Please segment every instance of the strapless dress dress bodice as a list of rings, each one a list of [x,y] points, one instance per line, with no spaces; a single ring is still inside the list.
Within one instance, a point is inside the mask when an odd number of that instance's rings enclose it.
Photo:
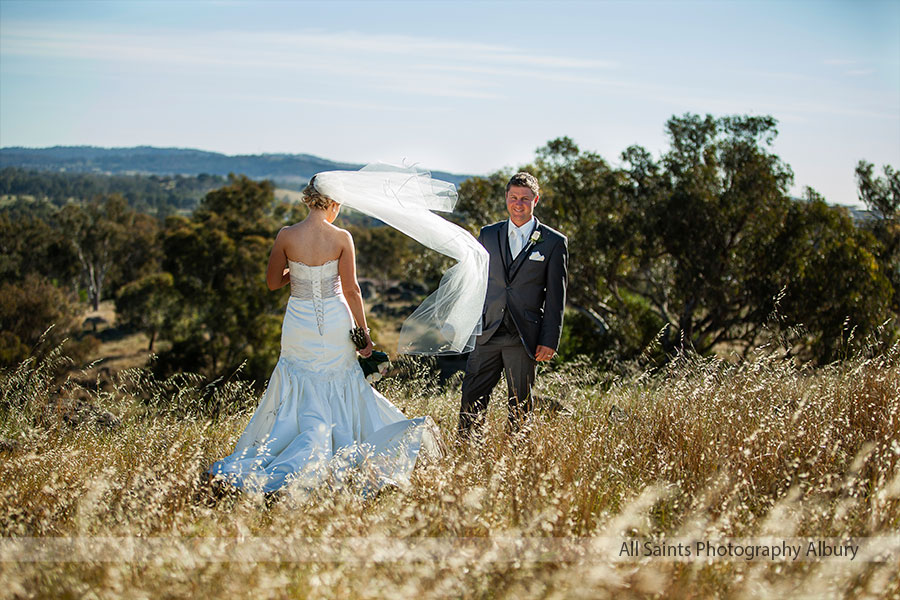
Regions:
[[[320,335],[324,335],[325,319],[325,309],[324,304],[328,299],[342,296],[342,290],[338,268],[338,258],[320,265],[313,266],[297,261],[288,260],[291,282],[291,297],[299,300],[312,302],[316,317],[316,324]]]
[[[342,293],[340,278],[338,272],[338,258],[320,265],[311,266],[301,262],[288,260],[291,280],[291,296],[304,300],[313,300],[337,296]]]

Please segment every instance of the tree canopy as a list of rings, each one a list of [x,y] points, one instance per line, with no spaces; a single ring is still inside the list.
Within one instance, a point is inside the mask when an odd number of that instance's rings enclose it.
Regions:
[[[773,117],[733,116],[718,118],[688,114],[671,118],[666,126],[671,146],[658,160],[638,145],[622,152],[623,168],[612,168],[601,156],[580,150],[571,138],[557,138],[538,150],[534,163],[521,168],[536,175],[542,187],[536,213],[540,219],[568,235],[570,259],[568,304],[578,312],[574,322],[592,329],[593,344],[578,341],[579,347],[613,351],[620,356],[634,355],[656,339],[667,355],[687,350],[703,353],[726,347],[746,353],[777,328],[803,327],[807,331],[796,351],[825,362],[838,356],[842,333],[854,328],[858,336],[871,332],[887,318],[892,293],[885,269],[875,258],[875,238],[856,226],[845,210],[829,206],[811,189],[806,200],[798,201],[788,195],[793,173],[770,148],[778,132]],[[469,180],[461,186],[461,211],[470,222],[483,223],[506,217],[502,200],[509,172]],[[883,197],[883,183],[871,195]]]
[[[843,356],[850,338],[861,339],[888,323],[896,328],[900,299],[900,173],[886,165],[880,177],[871,164],[861,160],[856,169],[860,197],[872,216],[859,222],[809,188],[802,199],[789,197],[793,172],[772,150],[778,123],[770,116],[703,116],[685,113],[666,122],[669,147],[657,157],[638,145],[623,150],[617,167],[565,137],[548,141],[522,169],[535,174],[541,186],[537,218],[569,236],[568,313],[559,354],[565,359],[579,353],[622,359],[651,355],[662,358],[685,352],[748,352],[783,332],[796,332],[790,352],[804,359],[826,362]],[[278,357],[281,316],[288,293],[269,291],[264,280],[268,254],[278,228],[306,216],[304,205],[275,201],[273,183],[230,174],[227,184],[208,191],[191,215],[167,213],[165,220],[134,209],[140,204],[114,193],[55,204],[44,200],[19,198],[0,205],[0,285],[4,286],[2,358],[6,365],[24,356],[53,321],[60,336],[73,328],[76,291],[86,296],[96,310],[102,299],[115,297],[120,325],[148,333],[151,351],[157,339],[165,340],[154,368],[161,374],[193,370],[209,377],[236,376],[264,383]],[[359,276],[412,280],[435,286],[449,261],[436,253],[424,252],[409,238],[364,216],[348,214],[344,223],[355,236]],[[449,217],[476,235],[481,226],[506,217],[504,193],[511,169],[463,181],[457,210]],[[4,170],[3,185],[14,185],[22,173]]]
[[[273,294],[266,285],[265,272],[272,241],[281,224],[275,217],[274,188],[270,182],[257,182],[243,176],[230,176],[229,185],[209,193],[191,218],[168,217],[162,237],[163,271],[171,275],[175,301],[167,301],[161,334],[172,342],[172,348],[160,354],[157,367],[164,374],[185,369],[213,376],[232,375],[245,362],[243,376],[264,383],[278,358],[280,310],[285,300],[284,290]]]

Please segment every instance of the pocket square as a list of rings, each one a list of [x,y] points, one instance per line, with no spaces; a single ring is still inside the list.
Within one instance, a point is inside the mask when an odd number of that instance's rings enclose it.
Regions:
[[[539,251],[535,251],[529,256],[529,260],[541,262],[542,260],[543,262],[545,258]]]

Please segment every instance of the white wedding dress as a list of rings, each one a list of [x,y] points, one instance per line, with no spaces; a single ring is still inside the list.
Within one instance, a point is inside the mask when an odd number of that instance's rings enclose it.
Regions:
[[[353,471],[363,478],[365,492],[377,490],[386,484],[405,486],[420,454],[439,456],[439,432],[431,417],[408,418],[366,381],[349,336],[353,323],[349,307],[342,293],[337,259],[317,267],[289,260],[291,291],[283,322],[281,353],[260,403],[231,454],[211,465],[209,474],[223,476],[235,486],[253,491],[270,492],[284,488],[312,489],[326,481],[339,488]]]

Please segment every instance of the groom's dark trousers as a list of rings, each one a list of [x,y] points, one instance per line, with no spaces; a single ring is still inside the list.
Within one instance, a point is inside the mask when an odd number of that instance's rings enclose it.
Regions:
[[[516,257],[511,256],[508,243],[507,220],[483,227],[478,240],[489,252],[489,278],[482,319],[482,333],[476,339],[475,347],[469,357],[463,382],[458,436],[466,439],[473,430],[481,428],[491,392],[503,374],[507,378],[508,432],[517,430],[523,418],[533,407],[531,389],[535,379],[535,355],[538,344],[556,350],[561,335],[567,274],[567,238],[560,233],[536,220],[535,234]]]
[[[508,411],[507,431],[517,430],[528,411],[532,408],[531,389],[534,382],[536,362],[526,351],[518,334],[510,331],[507,326],[502,325],[494,333],[487,342],[477,346],[470,355],[466,367],[466,377],[463,384],[459,429],[462,436],[468,435],[471,430],[481,428],[491,392],[499,381],[501,374],[505,374],[507,385]]]

